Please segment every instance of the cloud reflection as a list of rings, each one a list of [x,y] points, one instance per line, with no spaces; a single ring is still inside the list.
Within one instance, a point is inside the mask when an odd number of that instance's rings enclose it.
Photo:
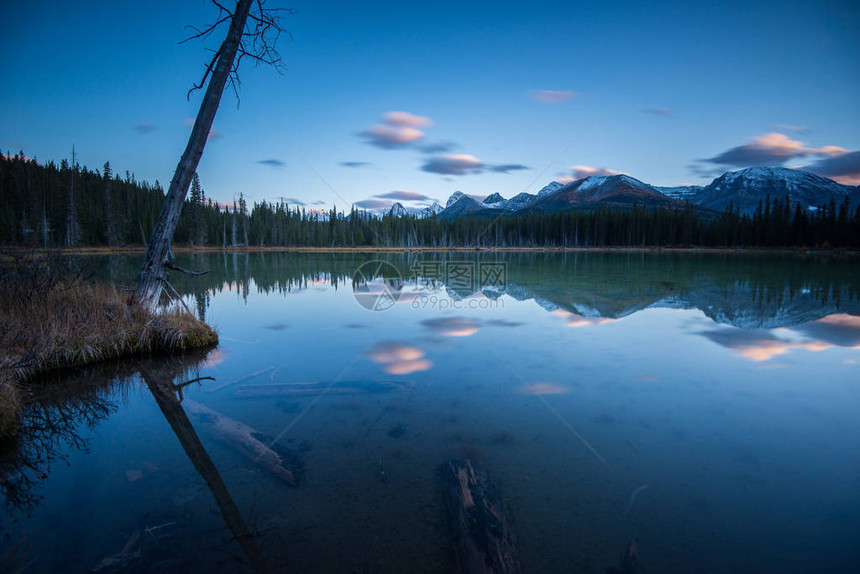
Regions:
[[[380,364],[386,373],[394,375],[404,375],[416,372],[429,370],[433,365],[432,361],[424,358],[425,352],[418,348],[390,341],[378,343],[364,354],[371,360]]]
[[[608,318],[604,317],[587,317],[560,309],[553,310],[552,314],[562,318],[566,321],[566,327],[577,328],[592,326],[596,326],[619,321],[619,319]]]
[[[738,356],[754,362],[764,362],[779,356],[785,355],[799,349],[814,352],[818,352],[837,347],[860,349],[860,317],[844,314],[833,314],[812,322],[792,328],[781,328],[770,330],[748,330],[729,328],[704,332],[703,335],[718,344],[736,352]]]
[[[224,362],[226,358],[226,351],[220,348],[216,348],[209,352],[206,356],[204,360],[200,362],[198,366],[201,368],[210,368],[218,365]]]
[[[421,324],[435,333],[435,334],[452,337],[466,337],[475,334],[478,330],[479,326],[477,322],[463,317],[447,317],[443,318],[429,319],[421,321]]]
[[[563,387],[558,385],[547,383],[538,383],[531,385],[519,388],[523,394],[537,395],[535,396],[565,394],[570,392],[570,388]]]
[[[769,331],[753,330],[745,330],[728,328],[702,333],[705,337],[722,346],[735,351],[738,356],[754,362],[763,362],[788,353],[794,348],[806,348],[810,350],[822,350],[826,347],[806,342],[800,342],[778,337]]]
[[[827,342],[836,346],[860,349],[860,317],[844,314],[834,314],[800,326],[797,331],[811,338]]]

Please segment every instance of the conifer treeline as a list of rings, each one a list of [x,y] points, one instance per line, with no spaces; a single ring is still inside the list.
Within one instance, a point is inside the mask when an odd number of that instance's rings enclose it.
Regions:
[[[598,209],[502,217],[495,221],[484,218],[462,218],[451,221],[434,218],[395,217],[369,218],[362,212],[320,214],[282,203],[258,202],[249,209],[241,193],[233,205],[222,206],[207,197],[196,175],[173,240],[178,244],[221,246],[394,246],[413,247],[486,246],[587,247],[618,246],[807,247],[860,247],[860,206],[831,202],[809,212],[777,196],[761,203],[753,216],[741,215],[731,205],[720,217],[704,217],[691,205],[684,209],[634,207],[623,209],[605,206]],[[140,245],[148,239],[165,196],[161,185],[138,181],[127,171],[124,178],[113,173],[108,162],[100,172],[66,161],[41,165],[20,154],[0,159],[0,244],[57,246]]]

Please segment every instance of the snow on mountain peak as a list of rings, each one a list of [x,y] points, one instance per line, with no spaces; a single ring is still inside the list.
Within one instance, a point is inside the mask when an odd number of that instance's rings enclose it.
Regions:
[[[457,190],[448,199],[446,204],[446,208],[451,206],[456,203],[466,195],[461,191]]]
[[[554,193],[563,187],[565,185],[556,181],[552,181],[540,190],[537,194],[538,197],[542,197]]]
[[[590,176],[583,179],[580,184],[577,188],[577,192],[583,192],[600,186],[604,184],[610,176]]]
[[[439,203],[434,201],[431,205],[424,207],[421,211],[422,216],[427,217],[434,216],[441,212],[444,209]]]
[[[842,191],[843,186],[831,180],[803,170],[780,167],[752,167],[723,174],[712,182],[711,186],[731,185],[737,182],[742,182],[747,185],[760,186],[770,182],[783,182],[790,191],[813,185],[828,188],[835,192]]]

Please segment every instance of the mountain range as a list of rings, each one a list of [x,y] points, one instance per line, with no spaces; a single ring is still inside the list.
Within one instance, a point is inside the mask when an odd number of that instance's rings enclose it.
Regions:
[[[482,200],[457,190],[448,200],[445,208],[438,212],[439,217],[449,219],[465,216],[490,216],[501,214],[551,213],[576,209],[595,209],[603,206],[628,207],[635,205],[651,207],[684,208],[688,202],[706,213],[720,214],[731,204],[742,214],[751,215],[766,198],[783,200],[787,195],[792,205],[801,204],[803,208],[812,211],[832,200],[839,206],[847,197],[853,207],[860,205],[860,186],[848,186],[805,171],[774,167],[755,167],[723,174],[706,186],[664,187],[653,186],[625,174],[587,177],[564,184],[554,181],[535,194],[521,193],[507,200],[496,192]]]

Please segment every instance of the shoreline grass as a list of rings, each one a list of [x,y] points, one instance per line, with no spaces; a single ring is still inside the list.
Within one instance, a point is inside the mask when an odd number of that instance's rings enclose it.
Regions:
[[[113,286],[84,280],[81,274],[55,256],[39,256],[11,257],[11,264],[0,265],[0,435],[15,433],[18,412],[24,401],[24,387],[34,377],[54,370],[83,366],[115,358],[154,353],[173,353],[212,346],[218,343],[218,334],[183,308],[171,308],[155,312],[143,306],[129,303],[126,296]]]

